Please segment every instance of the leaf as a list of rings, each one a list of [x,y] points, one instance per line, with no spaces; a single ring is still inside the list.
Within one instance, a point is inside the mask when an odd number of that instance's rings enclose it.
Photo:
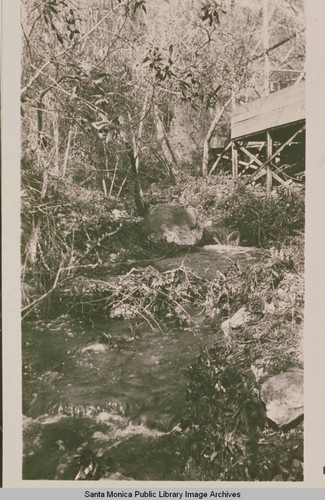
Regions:
[[[170,58],[172,55],[174,46],[173,48],[173,44],[170,44],[169,47],[169,52]]]
[[[56,31],[56,36],[59,42],[59,43],[63,45],[64,43],[62,36],[57,32]]]
[[[180,85],[182,88],[187,87],[185,88],[190,88],[190,86],[187,82],[183,80],[183,81],[180,82]]]

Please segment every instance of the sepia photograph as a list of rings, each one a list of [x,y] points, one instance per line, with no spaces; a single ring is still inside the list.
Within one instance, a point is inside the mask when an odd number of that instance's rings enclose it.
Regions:
[[[20,208],[21,355],[23,439],[21,479],[32,481],[117,481],[197,481],[304,482],[304,315],[305,293],[306,20],[304,0],[20,0],[21,81]]]

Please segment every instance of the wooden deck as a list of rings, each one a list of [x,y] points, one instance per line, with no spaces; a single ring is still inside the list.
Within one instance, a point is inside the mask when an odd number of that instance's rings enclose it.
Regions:
[[[238,107],[234,112],[231,119],[231,139],[239,139],[237,138],[252,136],[261,132],[270,130],[288,124],[305,120],[305,82],[301,81],[300,83],[286,88],[254,101]]]

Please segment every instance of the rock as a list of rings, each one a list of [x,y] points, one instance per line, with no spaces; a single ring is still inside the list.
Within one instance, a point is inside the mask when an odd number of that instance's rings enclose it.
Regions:
[[[303,466],[302,462],[296,459],[295,458],[292,462],[292,468],[295,470],[300,470],[304,467]]]
[[[270,378],[263,383],[260,390],[261,399],[265,404],[267,417],[280,428],[292,425],[294,425],[295,421],[300,421],[304,412],[303,403],[303,386],[304,378],[302,370],[298,369],[294,371],[284,372]]]
[[[232,329],[234,329],[238,328],[242,326],[250,319],[250,315],[248,311],[247,312],[246,307],[242,307],[229,319],[225,321],[221,324],[221,328],[225,335],[225,336],[229,336],[231,332]]]
[[[108,346],[104,344],[98,343],[97,343],[84,347],[81,351],[82,353],[89,352],[93,352],[97,353],[101,352],[105,352],[108,350]]]
[[[203,231],[197,224],[197,214],[193,208],[188,208],[178,205],[156,205],[150,212],[141,223],[141,229],[145,235],[151,235],[151,239],[157,242],[162,239],[170,243],[174,243],[178,245],[193,246],[201,240]]]
[[[107,434],[102,433],[104,432],[97,431],[92,435],[92,439],[102,441],[108,441],[112,438]]]
[[[275,311],[275,306],[273,302],[269,302],[265,301],[264,304],[264,308],[263,313],[266,314],[273,314]]]
[[[238,246],[240,241],[240,234],[237,230],[233,230],[219,224],[215,224],[211,221],[207,221],[204,225],[205,234],[205,238],[209,240],[209,242],[218,244],[219,245],[229,245]]]

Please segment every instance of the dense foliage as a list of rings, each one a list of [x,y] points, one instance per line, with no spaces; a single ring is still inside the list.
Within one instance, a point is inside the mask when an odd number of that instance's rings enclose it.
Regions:
[[[259,384],[268,377],[293,368],[302,367],[302,353],[301,348],[303,308],[303,284],[301,255],[291,253],[280,258],[276,257],[263,264],[257,264],[244,272],[229,270],[227,284],[231,306],[245,304],[251,314],[251,319],[245,326],[232,331],[230,338],[219,340],[212,349],[204,351],[189,369],[190,382],[188,388],[188,413],[183,425],[191,459],[188,465],[189,478],[197,479],[198,469],[200,480],[302,480],[302,425],[285,433],[273,427],[266,419],[265,408],[259,397]]]
[[[263,193],[242,187],[237,189],[235,193],[223,202],[220,207],[224,212],[223,218],[225,225],[238,230],[242,236],[242,243],[251,246],[259,246],[266,247],[275,246],[279,248],[284,244],[288,243],[290,239],[304,230],[305,215],[304,206],[304,192],[298,188],[291,196],[281,191],[274,196],[268,199]]]

